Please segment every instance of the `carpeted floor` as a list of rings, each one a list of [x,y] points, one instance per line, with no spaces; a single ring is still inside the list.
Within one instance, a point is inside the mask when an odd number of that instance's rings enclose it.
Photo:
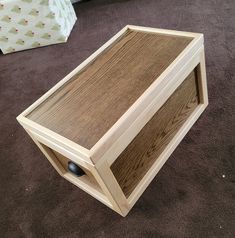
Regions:
[[[235,238],[235,90],[235,0],[196,0],[192,1],[182,0],[93,0],[82,4],[75,4],[78,20],[67,43],[6,55],[0,55],[0,220],[0,238],[39,237],[89,238],[94,237],[110,238],[121,237],[135,238],[140,237],[154,238],[161,237],[220,237]],[[190,131],[131,211],[127,217],[123,218],[88,195],[60,177],[50,165],[14,118],[66,75],[126,24],[131,24],[188,31],[201,32],[205,33],[205,42],[209,97],[210,105]]]

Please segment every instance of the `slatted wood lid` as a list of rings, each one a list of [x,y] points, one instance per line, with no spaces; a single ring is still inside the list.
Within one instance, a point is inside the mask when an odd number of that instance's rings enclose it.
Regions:
[[[145,91],[177,57],[191,41],[194,38],[138,31],[129,29],[120,37],[81,71],[73,77],[65,84],[27,115],[28,118],[41,125],[71,140],[90,150],[98,141],[117,121]]]

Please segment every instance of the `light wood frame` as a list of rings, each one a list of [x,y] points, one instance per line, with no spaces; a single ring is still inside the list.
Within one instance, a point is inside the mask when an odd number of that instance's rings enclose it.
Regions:
[[[63,79],[22,113],[16,118],[24,128],[60,175],[97,199],[123,216],[127,214],[155,176],[180,142],[204,110],[208,104],[204,49],[203,38],[203,34],[167,30],[129,25],[124,28]],[[87,149],[64,137],[34,122],[26,117],[28,114],[92,61],[127,31],[128,29],[161,34],[191,37],[193,39],[190,43],[173,62],[143,94],[138,99],[90,150]],[[196,68],[199,82],[199,93],[200,103],[164,150],[156,161],[145,175],[138,185],[127,199],[116,180],[110,168],[112,164],[120,154],[128,145],[145,125],[189,74]],[[49,148],[53,149],[79,165],[89,170],[96,180],[99,188],[80,178],[75,177],[63,169]]]

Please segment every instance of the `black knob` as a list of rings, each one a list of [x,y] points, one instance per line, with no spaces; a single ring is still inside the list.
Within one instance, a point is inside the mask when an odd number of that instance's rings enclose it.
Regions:
[[[79,177],[85,174],[85,173],[79,166],[74,163],[70,161],[68,163],[68,170],[74,174]]]

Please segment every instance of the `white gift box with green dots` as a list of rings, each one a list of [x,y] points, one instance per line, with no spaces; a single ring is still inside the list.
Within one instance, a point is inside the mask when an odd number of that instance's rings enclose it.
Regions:
[[[5,54],[37,47],[66,42],[74,24],[77,18],[70,0],[0,0],[0,49]]]

